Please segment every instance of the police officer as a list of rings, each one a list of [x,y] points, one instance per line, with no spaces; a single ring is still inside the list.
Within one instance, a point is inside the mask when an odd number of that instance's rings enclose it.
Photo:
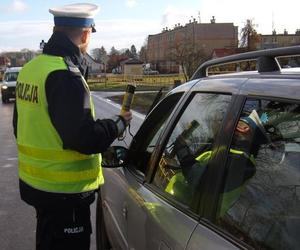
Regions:
[[[54,16],[55,25],[53,34],[45,46],[42,53],[24,66],[20,73],[17,81],[16,96],[16,104],[13,122],[18,149],[20,190],[21,198],[36,209],[37,216],[36,249],[65,249],[82,250],[89,249],[90,245],[91,224],[90,219],[90,204],[95,200],[95,192],[104,182],[101,166],[101,155],[118,136],[122,134],[132,117],[131,111],[109,119],[95,119],[93,102],[85,78],[87,69],[83,62],[83,55],[87,50],[90,39],[91,33],[96,31],[93,18],[98,10],[98,6],[91,4],[72,4],[66,6],[55,8],[49,10]]]

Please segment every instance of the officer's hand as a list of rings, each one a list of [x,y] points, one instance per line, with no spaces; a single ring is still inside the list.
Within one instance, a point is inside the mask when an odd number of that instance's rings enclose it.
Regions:
[[[131,120],[132,120],[132,112],[130,111],[125,111],[127,112],[124,112],[120,115],[120,117],[121,115],[124,120],[126,124],[127,127],[129,125]]]

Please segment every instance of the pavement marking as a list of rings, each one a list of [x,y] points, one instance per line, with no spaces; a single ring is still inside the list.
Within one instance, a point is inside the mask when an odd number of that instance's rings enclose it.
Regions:
[[[13,157],[11,158],[7,158],[8,161],[14,161],[19,159],[17,157]]]
[[[12,164],[6,164],[0,167],[3,168],[10,168],[15,166]]]
[[[103,98],[96,95],[92,94],[92,96],[101,101],[103,101],[111,105],[120,110],[121,109],[121,105],[111,101],[112,100],[106,99],[108,98]],[[143,115],[137,112],[132,110],[132,112],[131,110],[132,114],[142,120],[146,119],[145,118],[145,115]]]

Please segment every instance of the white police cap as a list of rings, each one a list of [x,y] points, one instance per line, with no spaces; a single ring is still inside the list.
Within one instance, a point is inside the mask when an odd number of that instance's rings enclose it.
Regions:
[[[59,7],[49,8],[49,12],[54,15],[54,22],[56,26],[61,26],[82,27],[90,27],[92,28],[92,32],[96,32],[94,20],[94,16],[96,15],[99,10],[99,8],[97,5],[88,3],[75,3],[77,4],[72,4],[66,5]]]

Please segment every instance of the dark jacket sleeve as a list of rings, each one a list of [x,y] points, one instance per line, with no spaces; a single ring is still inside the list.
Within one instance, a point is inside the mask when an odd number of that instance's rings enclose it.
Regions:
[[[87,92],[82,81],[80,76],[69,71],[62,70],[52,72],[47,78],[45,87],[48,106],[49,115],[53,125],[57,131],[63,143],[63,148],[77,151],[84,154],[88,154],[104,152],[117,137],[118,135],[118,130],[114,121],[110,119],[94,120],[91,113],[91,109],[84,106],[84,99]]]
[[[13,124],[13,132],[16,139],[17,137],[17,125],[18,117],[17,108],[16,101],[14,105],[13,118],[13,122],[12,120]]]

